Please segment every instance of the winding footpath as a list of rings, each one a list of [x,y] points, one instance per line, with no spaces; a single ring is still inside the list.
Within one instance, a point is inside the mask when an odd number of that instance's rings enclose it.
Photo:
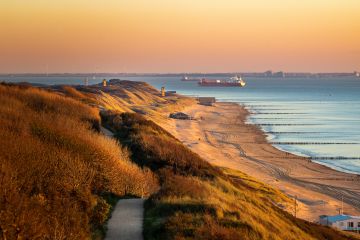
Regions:
[[[116,206],[108,223],[108,229],[107,234],[105,240],[143,240],[142,232],[143,218],[144,207],[143,209],[144,199],[122,199],[124,200],[119,200]]]
[[[107,228],[107,232],[105,240],[143,240],[142,230],[143,228],[144,199],[123,199],[119,200],[114,209],[112,213],[111,217],[108,222]],[[101,132],[106,136],[112,138],[114,135],[114,133],[107,129],[101,126]]]

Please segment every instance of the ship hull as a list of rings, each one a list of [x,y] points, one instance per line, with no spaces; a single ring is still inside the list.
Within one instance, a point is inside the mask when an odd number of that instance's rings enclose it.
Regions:
[[[200,82],[198,83],[200,86],[209,87],[243,87],[245,86],[238,83],[208,83]]]
[[[204,78],[202,79],[197,83],[201,86],[210,87],[243,87],[247,84],[238,76],[231,78],[231,80],[213,79],[208,79]]]

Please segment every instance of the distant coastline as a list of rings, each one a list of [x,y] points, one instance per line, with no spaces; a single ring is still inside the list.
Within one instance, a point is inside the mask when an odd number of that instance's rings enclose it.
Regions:
[[[98,78],[107,77],[181,77],[185,74],[190,77],[195,76],[213,77],[220,76],[233,76],[238,74],[244,77],[250,77],[285,78],[291,78],[314,77],[359,77],[359,71],[347,72],[290,72],[280,71],[274,72],[270,70],[263,72],[232,72],[204,73],[200,72],[186,73],[124,73],[109,73],[105,72],[99,73],[40,73],[0,73],[0,77],[85,77],[94,77]]]

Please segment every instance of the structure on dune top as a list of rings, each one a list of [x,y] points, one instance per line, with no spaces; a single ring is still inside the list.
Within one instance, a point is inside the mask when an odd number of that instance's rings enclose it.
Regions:
[[[319,223],[322,225],[329,226],[345,231],[350,231],[359,232],[360,230],[360,216],[354,216],[348,215],[341,214],[337,215],[331,216],[324,215],[320,216]]]

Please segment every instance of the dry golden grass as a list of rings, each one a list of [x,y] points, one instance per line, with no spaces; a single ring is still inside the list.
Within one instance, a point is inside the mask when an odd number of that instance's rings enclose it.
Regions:
[[[77,91],[74,88],[70,89],[67,86],[64,90],[67,95],[78,99],[81,98],[79,94],[87,95],[85,97],[96,99],[96,102],[105,109],[115,112],[121,113],[124,112],[141,112],[152,117],[154,119],[162,120],[161,115],[168,115],[169,112],[180,111],[186,106],[196,103],[194,99],[177,95],[164,97],[161,97],[159,91],[148,84],[143,82],[139,82],[120,80],[122,81],[112,81],[107,87],[103,87],[100,85],[94,85],[86,87],[78,87]],[[93,91],[93,95],[86,94]]]
[[[332,229],[298,219],[279,208],[274,204],[281,203],[286,203],[290,201],[285,195],[239,172],[228,170],[221,170],[212,166],[187,148],[167,132],[154,123],[137,114],[122,113],[118,114],[103,115],[104,121],[117,132],[117,136],[123,143],[128,145],[132,153],[132,158],[140,165],[147,166],[157,173],[161,182],[161,189],[148,200],[146,204],[144,233],[146,239],[235,239],[268,239],[274,240],[287,239],[291,240],[304,239],[331,239],[335,240],[358,239]]]
[[[99,96],[98,98],[101,105],[106,109],[117,112],[133,112],[130,108],[130,104],[126,102],[126,101],[119,97],[108,94],[101,91]]]
[[[82,99],[86,98],[86,95],[83,93],[82,93],[74,88],[70,86],[62,86],[62,89],[63,91],[66,95],[76,99]]]
[[[105,196],[112,194],[119,196],[129,195],[146,196],[153,192],[156,187],[156,180],[150,170],[141,169],[129,161],[128,151],[120,146],[116,141],[103,136],[96,131],[99,127],[100,118],[97,110],[75,100],[36,88],[0,85],[0,221],[0,239],[88,239],[96,229],[103,225],[108,215],[110,206],[105,200]],[[69,89],[64,89],[79,98],[84,97]]]

